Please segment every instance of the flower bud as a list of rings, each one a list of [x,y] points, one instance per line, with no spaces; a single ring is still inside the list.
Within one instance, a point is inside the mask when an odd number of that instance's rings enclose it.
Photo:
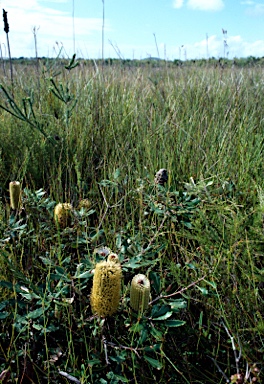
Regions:
[[[142,274],[138,274],[132,279],[130,291],[130,306],[136,311],[143,311],[147,309],[149,301],[150,293],[150,282],[148,278],[144,275]]]

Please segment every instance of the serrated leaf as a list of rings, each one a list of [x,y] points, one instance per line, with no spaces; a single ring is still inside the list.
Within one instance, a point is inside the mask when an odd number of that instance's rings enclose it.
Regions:
[[[144,354],[144,359],[153,367],[159,370],[162,369],[163,366],[162,363],[157,360],[145,355]]]
[[[187,322],[179,320],[168,320],[166,321],[165,321],[164,325],[168,327],[178,327],[183,325]]]

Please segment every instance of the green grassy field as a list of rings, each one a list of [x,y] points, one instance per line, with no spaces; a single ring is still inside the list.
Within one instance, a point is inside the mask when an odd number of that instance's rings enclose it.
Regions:
[[[263,382],[264,286],[263,256],[264,252],[264,108],[263,68],[257,65],[245,68],[194,64],[177,66],[168,64],[135,66],[118,62],[104,66],[82,62],[74,68],[74,60],[67,69],[61,60],[42,60],[37,67],[34,63],[16,63],[14,67],[14,84],[1,71],[0,116],[0,251],[0,379],[4,383],[123,383],[259,383]],[[109,249],[118,255],[122,270],[121,294],[118,309],[112,316],[101,318],[92,312],[90,300],[95,265],[107,257]],[[147,310],[136,313],[130,306],[130,287],[132,278],[139,273],[149,277],[151,295]],[[54,219],[54,205],[66,202],[72,205],[70,220],[64,229]],[[10,208],[9,182],[17,180],[22,185],[19,209]],[[168,169],[168,180],[163,186],[154,182],[155,173],[162,168]],[[86,205],[79,204],[85,198]]]

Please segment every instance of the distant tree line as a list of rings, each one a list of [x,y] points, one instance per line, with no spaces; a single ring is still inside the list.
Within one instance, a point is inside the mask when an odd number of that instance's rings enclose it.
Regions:
[[[177,59],[173,60],[166,60],[153,57],[142,59],[121,59],[117,58],[95,59],[86,59],[80,58],[76,59],[84,66],[94,66],[95,64],[99,66],[112,66],[119,65],[131,67],[160,67],[167,66],[171,67],[178,66],[196,66],[201,67],[206,66],[223,67],[221,68],[234,66],[241,67],[245,67],[264,66],[264,57],[260,57],[248,56],[250,57],[229,59],[220,57],[220,58],[212,57],[208,59],[182,60]],[[47,63],[56,62],[56,64],[67,65],[69,58],[49,58],[44,56],[37,58],[39,62]],[[33,65],[36,63],[36,58],[29,58],[21,56],[21,57],[11,59],[15,66],[16,64]],[[8,59],[3,59],[1,60],[5,61]]]

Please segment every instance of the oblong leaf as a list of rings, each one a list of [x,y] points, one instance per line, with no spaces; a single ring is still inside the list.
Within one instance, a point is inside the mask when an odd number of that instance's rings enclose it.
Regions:
[[[168,327],[178,327],[183,325],[187,322],[186,321],[176,320],[168,320],[166,321],[165,321],[164,325]]]
[[[153,367],[159,370],[162,369],[163,366],[162,363],[157,360],[145,355],[144,356],[145,360]]]

